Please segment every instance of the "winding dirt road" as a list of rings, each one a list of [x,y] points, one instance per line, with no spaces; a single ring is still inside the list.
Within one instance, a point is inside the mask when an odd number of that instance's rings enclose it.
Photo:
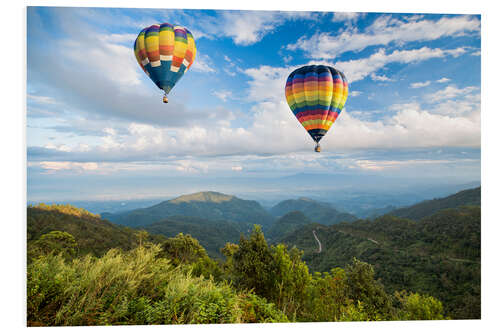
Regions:
[[[318,253],[321,253],[322,249],[322,246],[315,232],[315,230],[311,231],[313,232],[313,235],[316,240],[317,241],[319,246]]]

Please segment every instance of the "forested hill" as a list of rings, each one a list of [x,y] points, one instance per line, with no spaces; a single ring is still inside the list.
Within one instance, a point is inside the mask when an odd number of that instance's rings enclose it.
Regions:
[[[170,237],[178,226],[198,233],[211,243],[211,237],[222,236],[227,230],[216,229],[214,222],[195,217],[172,217],[149,226],[150,232],[161,232],[167,237],[116,225],[84,210],[67,205],[41,205],[28,209],[27,326],[52,326],[121,325],[265,322],[307,322],[389,320],[415,320],[480,318],[480,230],[480,207],[474,207],[446,210],[417,222],[388,215],[374,221],[363,220],[326,226],[312,223],[301,226],[309,220],[300,212],[291,213],[280,223],[288,233],[285,240],[290,246],[275,243],[270,247],[260,226],[255,226],[249,235],[242,235],[237,243],[228,243],[220,250],[225,259],[213,260],[197,239],[186,233]],[[223,220],[219,228],[232,229]],[[305,257],[293,245],[305,250]],[[214,228],[210,232],[200,226]],[[237,236],[235,227],[231,237]],[[322,251],[317,250],[321,242]]]
[[[267,237],[272,240],[277,239],[281,239],[286,235],[305,225],[313,223],[309,218],[308,218],[300,211],[293,211],[286,214],[277,220],[272,226],[266,236]]]
[[[128,212],[115,214],[103,213],[102,217],[116,223],[134,227],[148,225],[162,220],[172,216],[185,216],[198,217],[211,220],[223,220],[243,223],[245,228],[255,223],[261,224],[265,228],[271,225],[274,219],[258,202],[250,200],[244,200],[236,197],[215,192],[200,192],[188,195],[184,195],[174,199],[162,202],[156,205],[146,208],[133,210]]]
[[[373,265],[377,275],[389,292],[404,289],[410,291],[429,294],[442,300],[447,314],[455,318],[480,318],[480,310],[481,210],[479,206],[468,206],[455,209],[446,209],[418,221],[386,215],[373,220],[361,220],[351,223],[342,223],[329,226],[319,225],[307,225],[284,237],[280,241],[305,251],[304,259],[312,271],[325,271],[335,267],[343,267],[354,257]],[[318,245],[312,233],[313,229],[322,245],[322,253],[317,253]]]
[[[227,242],[236,243],[239,239],[241,234],[240,227],[242,226],[237,223],[223,220],[209,220],[197,217],[179,216],[174,216],[143,227],[141,227],[151,234],[159,234],[168,237],[174,237],[181,233],[190,235],[199,241],[200,244],[207,250],[207,254],[213,258],[223,258],[220,249],[224,247]],[[247,234],[251,230],[246,230]]]
[[[315,222],[327,225],[343,222],[348,222],[355,221],[357,217],[348,213],[338,211],[328,203],[316,201],[308,198],[301,198],[297,199],[292,199],[283,201],[272,207],[270,211],[273,216],[280,217],[292,211],[301,211],[306,217]]]
[[[81,254],[90,253],[94,255],[101,255],[113,248],[120,248],[126,250],[136,247],[139,243],[138,231],[130,228],[116,225],[108,221],[101,219],[99,215],[92,214],[85,210],[68,205],[51,205],[39,204],[41,205],[28,207],[27,212],[27,234],[28,246],[35,244],[42,237],[52,232],[65,232],[71,235],[76,242],[76,249]],[[154,242],[160,242],[166,239],[164,236],[149,235],[147,239]],[[52,237],[59,237],[56,233]]]
[[[394,210],[386,214],[390,215],[417,220],[435,213],[442,209],[453,208],[457,208],[461,206],[481,206],[481,186],[473,189],[464,190],[447,197],[424,201],[415,205]]]

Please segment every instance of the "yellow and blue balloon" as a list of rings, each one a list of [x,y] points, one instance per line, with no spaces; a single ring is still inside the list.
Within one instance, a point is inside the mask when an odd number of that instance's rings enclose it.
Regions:
[[[160,89],[164,91],[164,95],[163,102],[168,102],[167,95],[186,71],[190,68],[194,61],[196,54],[196,48],[194,39],[192,33],[184,27],[176,26],[166,23],[150,25],[141,31],[135,41],[134,46],[134,50],[135,56],[139,64],[144,71],[156,85]]]

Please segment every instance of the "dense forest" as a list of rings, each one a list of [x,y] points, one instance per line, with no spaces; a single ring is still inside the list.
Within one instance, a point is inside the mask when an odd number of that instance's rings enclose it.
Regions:
[[[305,252],[304,259],[311,270],[322,271],[334,267],[344,267],[351,261],[353,256],[372,265],[376,272],[375,276],[382,282],[389,293],[403,289],[410,291],[433,295],[443,302],[445,313],[453,318],[468,319],[480,317],[480,282],[481,278],[480,253],[480,227],[481,215],[479,206],[469,206],[456,209],[447,209],[418,221],[410,220],[387,215],[371,220],[361,220],[351,223],[343,223],[330,226],[311,224],[302,227],[278,240],[289,245],[293,244]],[[321,254],[317,252],[318,245],[313,233],[313,229],[323,246]]]
[[[153,223],[135,228],[115,224],[85,210],[68,205],[40,205],[28,207],[28,239],[27,320],[29,326],[214,323],[291,322],[391,320],[423,320],[480,318],[480,206],[459,206],[449,209],[442,209],[415,220],[387,215],[377,218],[327,225],[311,219],[299,211],[286,213],[271,224],[265,219],[267,229],[262,228],[258,220],[235,221],[183,216],[163,217]],[[215,195],[215,199],[226,203],[234,200]],[[229,205],[229,212],[244,212],[237,207]],[[256,222],[249,230],[245,230],[251,222]],[[189,198],[181,204],[192,204]],[[319,253],[318,242],[323,246]]]

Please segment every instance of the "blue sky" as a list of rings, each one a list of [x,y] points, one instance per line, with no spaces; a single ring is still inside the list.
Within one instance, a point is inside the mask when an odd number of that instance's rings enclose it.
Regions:
[[[480,180],[481,130],[481,18],[476,15],[460,15],[306,12],[69,8],[29,7],[27,13],[27,180],[28,200],[127,199],[168,196],[201,190],[219,190],[236,194],[251,190],[241,188],[241,179],[282,177],[299,173],[373,175],[418,180],[431,184],[437,179],[463,183]],[[284,96],[285,77],[295,68],[312,63],[331,65],[344,72],[350,84],[350,94],[343,112],[322,141],[322,154],[314,153],[312,140],[290,112]],[[161,21],[185,26],[193,32],[198,52],[194,64],[172,91],[168,106],[161,103],[161,93],[141,70],[135,60],[132,47],[136,35],[144,27]]]

